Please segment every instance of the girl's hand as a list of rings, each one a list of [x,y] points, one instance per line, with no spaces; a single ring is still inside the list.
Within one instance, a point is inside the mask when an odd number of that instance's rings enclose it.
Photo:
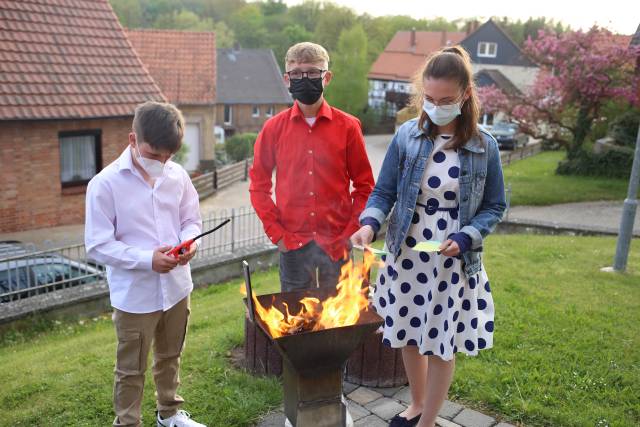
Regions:
[[[357,231],[351,236],[350,240],[352,245],[356,245],[364,247],[369,245],[372,241],[374,236],[374,232],[373,228],[369,225],[364,225]]]
[[[454,257],[458,255],[459,255],[460,251],[458,244],[454,241],[450,239],[447,239],[446,241],[441,244],[440,249],[441,254],[446,255],[444,256]]]

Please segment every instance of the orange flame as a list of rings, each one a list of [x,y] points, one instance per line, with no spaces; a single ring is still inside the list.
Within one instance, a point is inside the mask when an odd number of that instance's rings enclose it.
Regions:
[[[349,260],[342,268],[339,282],[336,287],[338,294],[321,301],[317,298],[307,297],[300,300],[302,307],[298,313],[294,314],[290,313],[288,306],[284,302],[284,313],[273,306],[265,308],[253,294],[252,297],[257,314],[267,327],[271,336],[275,338],[305,330],[317,331],[325,329],[354,325],[358,320],[362,311],[368,309],[368,288],[365,284],[371,266],[375,261],[375,256],[366,251],[362,263],[355,264]],[[246,288],[244,283],[241,287],[241,292],[246,296]],[[272,303],[276,302],[274,297]]]

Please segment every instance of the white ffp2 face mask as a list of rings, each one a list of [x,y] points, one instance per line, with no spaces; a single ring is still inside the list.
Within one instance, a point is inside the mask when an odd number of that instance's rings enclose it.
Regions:
[[[136,145],[136,156],[138,161],[141,166],[149,176],[153,179],[157,179],[163,176],[165,168],[166,163],[161,162],[157,160],[142,157],[138,147]]]
[[[439,126],[443,126],[448,124],[461,114],[461,103],[456,103],[447,105],[437,106],[431,102],[424,100],[423,109],[429,117],[433,123]]]

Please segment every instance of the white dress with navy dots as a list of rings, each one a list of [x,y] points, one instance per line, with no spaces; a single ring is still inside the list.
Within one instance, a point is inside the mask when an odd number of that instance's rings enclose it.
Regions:
[[[445,241],[450,235],[458,232],[460,227],[458,218],[459,170],[459,160],[456,150],[442,149],[448,140],[448,136],[438,136],[434,143],[434,150],[427,163],[413,219],[406,238],[401,247],[399,256],[394,260],[392,255],[383,257],[384,268],[380,268],[374,298],[374,307],[384,320],[383,343],[395,348],[410,345],[417,345],[421,354],[438,356],[445,360],[451,360],[456,352],[460,351],[468,355],[477,355],[478,350],[493,347],[494,309],[488,278],[483,265],[480,272],[467,279],[462,269],[462,261],[456,257],[449,257],[435,253],[418,252],[411,249],[417,242],[429,240]],[[436,210],[434,208],[455,208],[449,211]]]

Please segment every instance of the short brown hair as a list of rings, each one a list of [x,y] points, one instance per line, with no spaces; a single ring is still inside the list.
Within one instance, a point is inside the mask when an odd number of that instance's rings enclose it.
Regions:
[[[422,107],[424,99],[423,86],[423,80],[428,78],[453,80],[457,82],[463,91],[470,90],[470,95],[461,108],[461,113],[458,117],[454,137],[448,147],[456,149],[462,147],[473,137],[478,135],[477,123],[478,123],[480,107],[474,81],[470,57],[462,46],[458,45],[444,48],[432,54],[427,60],[422,70],[415,78],[416,95],[414,99],[416,108],[421,112],[418,125],[421,130],[427,124],[427,137],[436,138],[437,128]]]
[[[285,66],[293,62],[304,63],[309,63],[326,62],[328,67],[329,60],[330,61],[328,53],[325,48],[318,44],[309,42],[301,42],[290,47],[287,52],[285,58]]]
[[[148,101],[136,107],[132,126],[139,142],[143,142],[147,143],[155,149],[167,150],[173,153],[177,152],[181,146],[185,128],[183,115],[175,106],[169,103],[164,103],[152,101]]]

